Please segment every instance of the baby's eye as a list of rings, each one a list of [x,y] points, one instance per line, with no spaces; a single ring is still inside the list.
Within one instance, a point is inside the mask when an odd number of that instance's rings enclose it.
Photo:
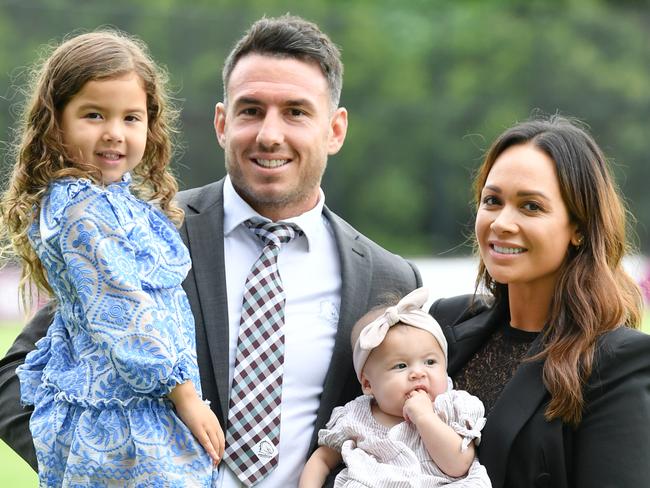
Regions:
[[[436,364],[436,360],[434,359],[427,359],[426,358],[425,363],[427,366],[431,366]]]
[[[396,363],[392,368],[397,370],[404,369],[407,367],[406,363],[402,363],[404,362],[400,363]]]

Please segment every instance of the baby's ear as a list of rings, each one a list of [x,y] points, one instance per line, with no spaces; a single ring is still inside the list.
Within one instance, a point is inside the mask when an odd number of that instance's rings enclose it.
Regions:
[[[361,382],[362,392],[366,395],[372,395],[372,388],[370,383],[368,379],[362,371],[361,376]]]

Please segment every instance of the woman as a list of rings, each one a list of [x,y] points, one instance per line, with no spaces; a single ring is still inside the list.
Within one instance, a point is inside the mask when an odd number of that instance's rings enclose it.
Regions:
[[[430,311],[444,328],[449,345],[449,372],[458,387],[484,400],[488,416],[478,454],[495,487],[621,487],[648,486],[650,477],[650,337],[632,328],[639,327],[642,303],[639,288],[623,269],[621,261],[627,249],[625,234],[625,208],[616,189],[601,150],[582,128],[559,116],[525,122],[506,131],[494,142],[476,176],[475,193],[477,208],[475,230],[480,262],[477,286],[483,285],[492,296],[466,296],[436,301]]]

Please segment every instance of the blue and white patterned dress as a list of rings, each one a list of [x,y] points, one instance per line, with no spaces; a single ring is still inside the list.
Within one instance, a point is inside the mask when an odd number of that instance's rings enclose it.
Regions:
[[[163,487],[210,486],[213,472],[211,462],[206,452],[175,413],[167,395],[175,385],[190,380],[200,389],[200,382],[196,359],[193,317],[181,284],[191,265],[188,251],[170,221],[158,210],[133,196],[129,190],[130,177],[127,173],[121,181],[102,188],[84,179],[64,179],[52,183],[43,199],[40,214],[30,229],[29,238],[46,270],[48,279],[58,302],[58,309],[46,335],[18,369],[23,403],[35,405],[30,424],[38,459],[40,486],[93,487]]]

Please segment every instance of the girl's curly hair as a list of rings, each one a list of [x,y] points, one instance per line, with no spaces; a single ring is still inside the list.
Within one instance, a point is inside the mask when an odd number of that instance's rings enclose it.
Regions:
[[[12,149],[13,170],[0,202],[0,231],[4,237],[0,255],[5,262],[11,255],[17,255],[22,265],[20,292],[23,305],[28,308],[32,298],[30,284],[34,284],[39,290],[51,296],[44,269],[28,239],[28,230],[39,214],[41,199],[52,181],[67,177],[89,178],[101,184],[101,173],[93,165],[73,161],[69,147],[64,146],[60,120],[64,108],[88,81],[112,79],[133,72],[141,78],[146,93],[148,124],[146,148],[141,162],[132,172],[133,179],[132,190],[140,198],[155,202],[177,226],[183,221],[183,211],[172,202],[179,187],[169,168],[172,152],[172,142],[177,133],[178,112],[171,102],[167,89],[168,77],[166,71],[153,61],[145,44],[138,39],[115,29],[101,29],[93,32],[80,34],[65,40],[41,62],[36,64],[31,73],[31,97],[25,102]]]

